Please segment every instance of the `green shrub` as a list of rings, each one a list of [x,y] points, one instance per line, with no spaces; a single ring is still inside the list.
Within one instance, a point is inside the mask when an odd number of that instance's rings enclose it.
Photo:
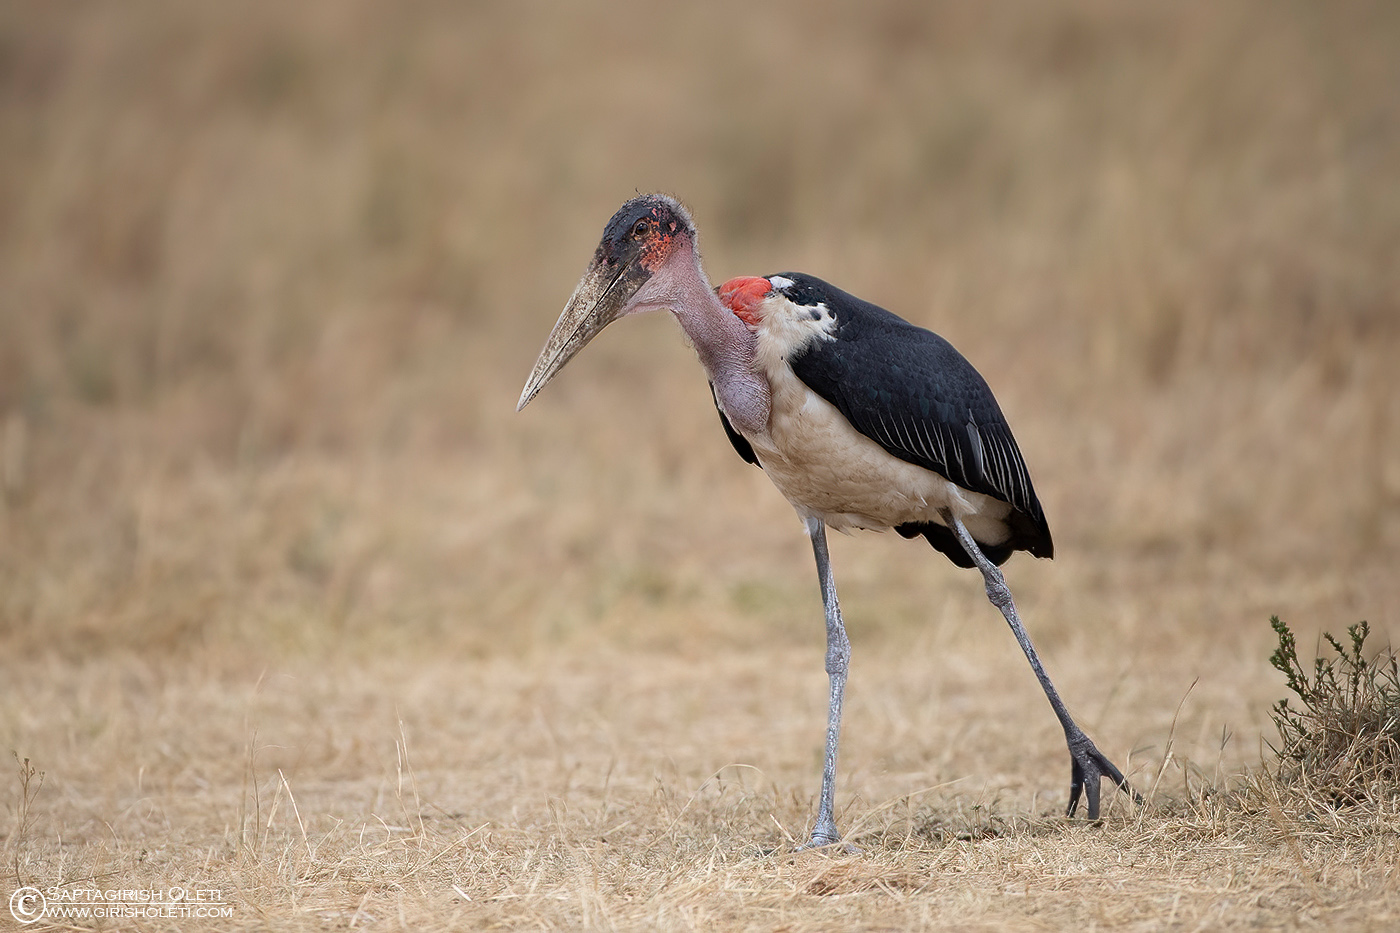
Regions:
[[[1317,657],[1310,674],[1299,661],[1294,636],[1285,623],[1273,616],[1270,622],[1280,642],[1269,660],[1287,679],[1287,685],[1302,705],[1296,709],[1286,697],[1275,704],[1271,713],[1280,735],[1278,778],[1286,783],[1298,784],[1338,806],[1400,794],[1400,670],[1395,652],[1388,647],[1367,659],[1363,650],[1370,630],[1365,620],[1348,628],[1350,647],[1323,633],[1336,657]]]

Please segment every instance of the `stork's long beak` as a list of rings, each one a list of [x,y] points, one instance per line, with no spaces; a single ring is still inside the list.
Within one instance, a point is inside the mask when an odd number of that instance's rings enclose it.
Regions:
[[[606,261],[600,248],[592,263],[579,282],[549,336],[524,387],[516,411],[523,409],[548,382],[564,367],[566,363],[610,323],[625,313],[629,302],[650,275],[634,257],[630,261],[610,263]]]

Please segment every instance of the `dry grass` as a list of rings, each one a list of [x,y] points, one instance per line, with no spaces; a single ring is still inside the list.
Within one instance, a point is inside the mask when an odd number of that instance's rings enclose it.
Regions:
[[[10,4],[0,14],[0,746],[11,763],[0,840],[9,884],[146,887],[207,883],[230,896],[234,928],[871,929],[923,928],[1390,929],[1400,920],[1400,817],[1391,798],[1335,810],[1276,784],[1259,767],[1282,678],[1268,666],[1270,614],[1288,619],[1303,645],[1365,617],[1378,644],[1400,631],[1400,143],[1400,17],[1389,3],[1074,3],[673,5]],[[1055,562],[1013,561],[1008,578],[1053,675],[1093,735],[1152,797],[1139,813],[1117,798],[1099,827],[1061,821],[1068,769],[1045,701],[975,579],[892,535],[832,542],[855,652],[838,802],[862,856],[765,854],[802,834],[816,788],[823,713],[820,610],[808,549],[788,506],[724,444],[697,367],[668,320],[630,321],[598,342],[522,416],[512,413],[521,380],[612,209],[636,190],[672,190],[694,206],[713,278],[798,268],[824,276],[946,334],[987,374],[1016,428],[1057,536]]]

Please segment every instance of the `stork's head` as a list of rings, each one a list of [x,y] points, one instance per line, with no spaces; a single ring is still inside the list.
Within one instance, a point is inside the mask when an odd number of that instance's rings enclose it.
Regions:
[[[688,212],[679,202],[662,194],[643,195],[627,201],[608,221],[592,261],[558,319],[522,391],[517,410],[522,409],[569,360],[610,323],[627,314],[672,307],[696,275],[703,281],[695,249],[696,231]]]

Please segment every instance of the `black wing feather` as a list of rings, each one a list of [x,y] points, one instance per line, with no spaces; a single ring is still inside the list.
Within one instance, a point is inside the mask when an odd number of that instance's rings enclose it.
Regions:
[[[1012,537],[1000,547],[987,548],[988,557],[1000,564],[1014,550],[1027,550],[1037,556],[1053,556],[1053,541],[1023,458],[991,390],[976,369],[945,339],[809,275],[782,273],[796,284],[784,291],[795,304],[813,306],[823,302],[835,317],[834,340],[816,339],[789,362],[798,378],[842,413],[856,430],[875,441],[895,457],[936,472],[962,487],[1012,504]],[[935,547],[965,567],[971,564],[954,537],[943,526],[913,524],[897,529],[908,537],[923,533]]]

